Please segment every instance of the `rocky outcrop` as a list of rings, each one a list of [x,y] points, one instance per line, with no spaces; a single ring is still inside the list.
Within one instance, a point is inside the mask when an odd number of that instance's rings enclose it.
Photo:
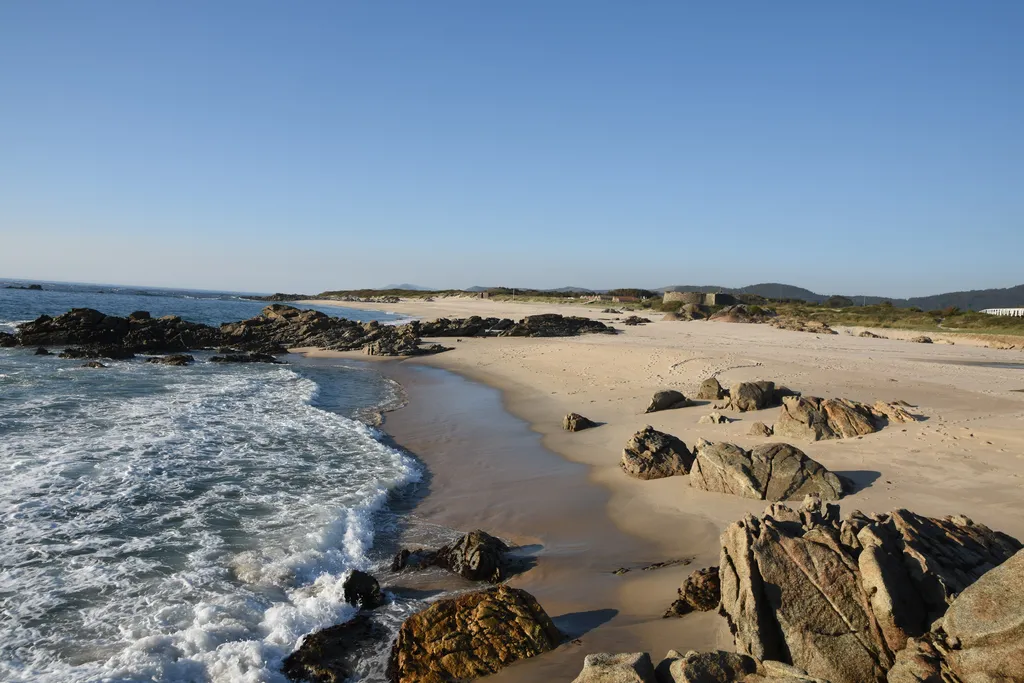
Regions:
[[[723,388],[718,379],[714,377],[710,377],[703,381],[697,393],[697,399],[715,401],[720,400],[728,396],[729,392]]]
[[[678,590],[678,597],[665,614],[664,617],[679,616],[687,614],[693,611],[710,611],[718,608],[721,596],[720,588],[719,567],[710,567],[695,571],[686,579]]]
[[[430,566],[437,566],[457,574],[471,581],[485,581],[497,584],[505,579],[509,568],[506,557],[509,547],[501,540],[481,530],[474,530],[464,535],[455,541],[435,551],[424,549],[412,551],[405,549],[401,550],[392,561],[391,571],[400,571],[407,568],[420,569]]]
[[[494,673],[514,662],[550,651],[562,641],[563,637],[544,610],[530,594],[523,590],[502,585],[485,591],[466,594],[436,602],[425,610],[410,617],[403,623],[391,651],[387,677],[394,683],[428,683],[474,679]]]
[[[838,508],[811,497],[799,511],[777,504],[769,507],[762,518],[750,516],[729,526],[723,533],[720,572],[722,598],[720,611],[727,619],[739,652],[761,660],[779,660],[834,683],[882,683],[910,638],[920,638],[967,587],[1022,548],[1017,540],[961,517],[938,519],[923,517],[905,510],[869,517],[856,511],[840,522]]]
[[[909,341],[916,343],[931,344],[934,342],[930,337],[922,335],[921,336],[917,336],[910,339]]]
[[[663,390],[655,393],[652,398],[650,403],[644,413],[651,413],[664,410],[686,407],[693,404],[681,392],[673,390]]]
[[[710,315],[709,320],[716,321],[738,323],[762,323],[767,322],[773,318],[775,314],[774,311],[754,306],[749,307],[739,303],[738,305],[728,306]]]
[[[440,345],[420,345],[423,336],[474,336],[490,334],[536,337],[572,336],[585,333],[615,333],[614,329],[600,322],[580,317],[567,317],[555,314],[526,317],[520,321],[474,318],[459,320],[444,319],[426,323],[415,321],[402,325],[389,325],[374,321],[364,323],[330,316],[320,311],[302,310],[283,304],[272,304],[263,309],[259,316],[238,322],[225,323],[218,328],[184,321],[175,316],[152,318],[146,311],[137,311],[127,317],[109,316],[92,309],[75,309],[55,318],[44,316],[19,326],[16,335],[0,334],[0,344],[7,346],[37,346],[70,345],[89,348],[120,349],[122,353],[171,353],[228,346],[240,351],[276,354],[284,351],[284,347],[311,347],[343,351],[364,350],[371,355],[406,356],[436,353],[447,349]]]
[[[622,321],[623,325],[630,326],[634,326],[651,323],[651,320],[647,318],[641,317],[635,315],[631,315]]]
[[[1024,681],[1024,592],[1019,588],[1024,580],[1024,551],[1018,551],[1013,557],[983,575],[953,600],[941,621],[934,625],[932,631],[919,638],[911,639],[905,649],[896,654],[896,665],[888,673],[888,683],[929,683],[933,681],[953,683],[991,683],[995,681]]]
[[[343,593],[345,601],[353,605],[372,610],[384,603],[383,596],[378,582],[371,574],[358,570],[352,570],[343,583]]]
[[[843,484],[837,476],[793,446],[784,443],[764,444],[747,451],[736,445],[727,443],[712,443],[702,440],[696,446],[690,481],[695,488],[760,500],[780,501],[800,498],[814,493],[826,500],[838,500],[843,494]]]
[[[184,354],[174,354],[172,355],[152,357],[146,360],[147,363],[168,365],[173,366],[185,366],[194,362],[195,360],[193,356]]]
[[[97,369],[103,369],[108,367],[108,366],[98,361],[90,361],[80,366],[84,368]]]
[[[601,653],[589,654],[585,657],[582,671],[573,681],[573,683],[656,683],[654,666],[648,653],[639,652],[617,654]]]
[[[689,474],[693,461],[693,455],[684,443],[675,436],[658,431],[650,426],[646,426],[631,438],[625,447],[620,465],[625,472],[631,476],[647,480]]]
[[[343,683],[355,675],[357,665],[376,650],[384,648],[390,635],[386,627],[376,621],[368,613],[360,613],[350,621],[314,632],[304,637],[299,647],[283,661],[282,671],[290,680],[317,683]]]
[[[894,422],[905,423],[917,419],[897,403],[888,404],[879,402],[871,406],[846,399],[823,399],[815,397],[786,397],[783,401],[783,409],[774,426],[774,435],[813,441],[853,437],[875,432],[886,424]]]
[[[568,413],[563,419],[563,429],[567,431],[574,432],[595,427],[598,425],[589,419],[577,413]]]
[[[773,428],[760,421],[752,423],[750,430],[748,432],[748,436],[763,437],[771,437],[774,433]]]
[[[94,359],[103,358],[117,360],[127,360],[135,357],[134,353],[122,347],[114,345],[105,344],[101,345],[82,347],[68,347],[59,354],[59,358],[66,359]]]
[[[769,321],[770,325],[779,329],[802,332],[821,334],[835,335],[839,333],[831,328],[827,323],[815,320],[810,320],[788,317],[778,317]]]
[[[37,347],[32,355],[41,356],[48,356],[53,354],[49,350],[44,347]]]

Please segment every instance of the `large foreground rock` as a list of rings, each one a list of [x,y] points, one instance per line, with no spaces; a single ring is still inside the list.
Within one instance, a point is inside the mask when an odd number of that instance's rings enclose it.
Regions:
[[[727,619],[738,651],[761,660],[777,660],[800,667],[811,675],[836,683],[882,683],[910,638],[920,638],[968,586],[1015,554],[1022,547],[1017,540],[961,517],[932,519],[903,510],[871,517],[855,512],[840,522],[838,508],[811,497],[799,511],[773,504],[760,519],[749,515],[723,532],[720,571],[722,598],[720,611]]]
[[[777,501],[797,499],[813,493],[826,500],[837,500],[843,495],[843,487],[839,477],[789,444],[777,443],[760,445],[749,451],[731,443],[713,443],[702,440],[696,446],[690,481],[692,486],[703,490],[731,494],[754,499]]]
[[[871,406],[847,399],[824,399],[816,397],[792,397],[783,398],[783,409],[774,426],[774,435],[812,441],[854,437],[872,433],[889,423],[905,423],[917,419],[896,403],[889,404],[878,402]]]
[[[585,657],[582,671],[572,683],[656,683],[654,666],[647,652],[617,654],[601,653],[589,654]]]
[[[538,655],[553,649],[564,639],[543,609],[527,591],[502,585],[495,588],[439,601],[404,622],[393,645],[388,666],[388,678],[395,683],[431,683],[474,679],[494,673],[516,661]]]
[[[672,435],[658,431],[650,426],[646,426],[631,438],[625,447],[620,465],[627,474],[644,480],[689,474],[694,457],[684,442]]]

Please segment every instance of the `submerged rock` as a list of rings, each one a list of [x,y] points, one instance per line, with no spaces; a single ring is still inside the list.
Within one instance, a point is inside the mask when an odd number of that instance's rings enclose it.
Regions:
[[[361,613],[348,622],[316,631],[304,637],[299,647],[283,660],[282,671],[290,680],[317,683],[343,683],[355,674],[357,665],[370,654],[386,646],[390,634],[387,628],[376,621],[368,613]]]
[[[350,604],[371,610],[383,604],[383,596],[378,582],[371,574],[358,570],[353,570],[345,580],[343,584],[343,593],[345,601]]]
[[[134,358],[134,353],[121,347],[112,345],[100,345],[88,347],[71,347],[67,348],[58,355],[63,359],[91,359],[106,358],[116,360],[124,360]]]
[[[646,426],[631,438],[625,447],[620,465],[627,474],[645,480],[688,474],[693,462],[693,455],[683,442],[675,436],[658,431],[650,426]]]
[[[210,358],[210,362],[217,363],[257,363],[280,364],[283,362],[271,355],[260,353],[248,353],[244,354],[228,354],[221,356],[215,356]]]
[[[693,487],[703,490],[731,494],[753,499],[778,501],[802,498],[806,495],[815,494],[826,500],[837,500],[843,495],[843,487],[840,478],[790,444],[778,443],[760,445],[749,451],[731,443],[713,443],[702,440],[697,444],[690,480]]]
[[[501,585],[494,588],[438,601],[423,611],[410,617],[404,622],[392,647],[388,669],[388,679],[394,683],[433,683],[444,681],[471,680],[494,673],[516,661],[545,653],[555,648],[564,638],[532,595],[523,590]]]
[[[589,419],[577,413],[568,413],[563,419],[563,429],[567,431],[574,432],[598,426],[597,424]]]
[[[146,360],[147,363],[168,365],[175,366],[185,366],[194,362],[195,360],[193,356],[184,354],[175,354],[173,355],[152,357]]]
[[[35,349],[35,350],[33,355],[40,356],[48,356],[53,354],[49,350],[44,347],[39,347]]]
[[[108,367],[108,366],[98,361],[90,361],[80,366],[84,368],[99,369],[103,369]]]

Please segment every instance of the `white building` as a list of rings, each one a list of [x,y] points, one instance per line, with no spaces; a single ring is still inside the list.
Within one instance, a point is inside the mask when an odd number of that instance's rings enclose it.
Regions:
[[[982,313],[1001,316],[1024,317],[1024,308],[991,308],[981,310]]]

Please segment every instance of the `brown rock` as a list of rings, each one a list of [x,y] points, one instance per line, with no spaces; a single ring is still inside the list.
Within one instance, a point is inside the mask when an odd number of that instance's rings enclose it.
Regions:
[[[404,622],[393,645],[388,666],[388,677],[394,683],[433,683],[473,679],[494,673],[516,661],[535,656],[553,649],[564,639],[543,609],[530,594],[523,590],[502,585],[485,591],[466,594],[436,602],[425,610],[410,617]]]
[[[910,339],[911,342],[929,344],[933,343],[933,340],[927,336],[922,335]]]
[[[757,421],[752,424],[748,434],[750,436],[770,437],[774,434],[772,427],[768,426],[764,422]]]
[[[686,407],[692,404],[682,393],[674,390],[657,391],[652,398],[651,402],[644,413],[651,413],[664,410]]]
[[[815,676],[837,683],[880,683],[896,662],[895,653],[913,639],[921,636],[952,600],[988,569],[1003,562],[1021,547],[1018,541],[963,518],[930,519],[902,510],[871,518],[855,513],[840,523],[834,505],[823,508],[818,501],[797,512],[779,504],[770,507],[763,518],[749,517],[728,527],[723,534],[720,573],[722,595],[721,612],[728,620],[739,651],[764,660],[777,660],[800,667]]]
[[[601,653],[589,654],[585,657],[583,671],[574,679],[573,683],[655,683],[655,671],[649,655],[643,652],[617,654]]]
[[[726,397],[728,393],[721,385],[718,379],[714,377],[710,377],[703,381],[697,393],[697,398],[701,400],[707,400],[716,401]]]
[[[695,571],[687,578],[678,590],[678,598],[672,605],[664,616],[681,616],[692,611],[710,611],[718,608],[721,596],[719,573],[719,567],[710,567]]]
[[[769,407],[775,403],[775,383],[768,381],[760,381],[756,382],[744,382],[733,385],[729,392],[731,404],[733,408],[742,412],[757,410]]]
[[[646,426],[632,437],[625,447],[620,465],[627,474],[645,480],[688,474],[693,462],[693,455],[683,442],[675,436],[658,431],[650,426]]]
[[[577,413],[568,413],[563,419],[563,430],[574,432],[598,426],[596,423]]]
[[[765,444],[748,451],[730,443],[711,443],[703,440],[697,444],[691,475],[691,485],[702,490],[731,494],[754,499],[777,501],[801,498],[806,495],[815,494],[826,500],[835,500],[843,496],[842,484],[838,477],[794,447],[787,444]]]

